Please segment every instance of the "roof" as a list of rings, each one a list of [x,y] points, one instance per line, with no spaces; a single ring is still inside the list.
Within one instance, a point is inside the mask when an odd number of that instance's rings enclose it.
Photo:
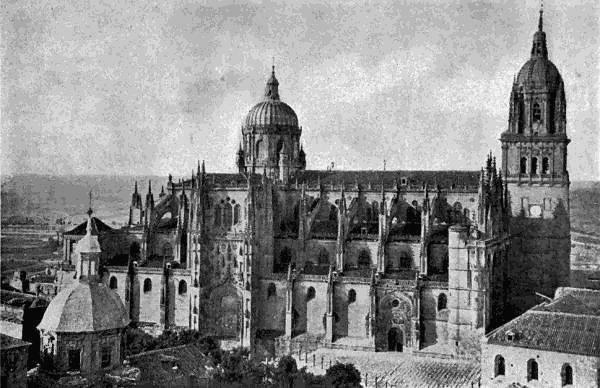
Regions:
[[[29,346],[32,344],[30,343],[17,338],[13,337],[0,333],[0,349],[4,350],[9,349],[21,347]]]
[[[385,187],[400,185],[415,186],[422,187],[426,184],[431,188],[438,186],[445,188],[451,188],[478,187],[480,176],[480,171],[475,171],[449,170],[445,171],[407,170],[394,170],[390,171],[372,170],[335,170],[329,171],[325,170],[307,170],[299,173],[298,178],[298,182],[305,182],[309,184],[315,184],[320,181],[321,184],[327,185],[332,184],[337,185],[343,183],[347,185],[354,185],[357,183],[364,186],[370,184],[376,187],[381,185],[382,181]]]
[[[69,285],[58,293],[50,303],[37,329],[58,332],[68,332],[73,333],[94,332],[119,328],[123,328],[128,325],[129,321],[126,309],[117,294],[102,283],[79,281]]]
[[[27,306],[34,302],[36,298],[36,296],[32,294],[28,294],[20,292],[15,292],[3,289],[0,292],[0,301],[2,304],[6,304],[14,306]]]
[[[99,219],[95,217],[91,217],[92,227],[92,235],[98,235],[113,231],[114,230]],[[64,233],[64,235],[85,235],[88,221],[86,220],[74,228]]]
[[[446,189],[464,189],[476,191],[479,185],[481,171],[449,170],[440,171],[430,170],[393,170],[389,171],[373,170],[306,170],[297,172],[297,180],[299,184],[305,183],[310,186],[314,186],[320,183],[326,188],[331,185],[338,187],[342,182],[347,188],[358,184],[365,188],[371,187],[380,191],[382,180],[386,190],[400,186],[422,189],[426,183],[433,190],[437,186]],[[206,180],[208,184],[215,184],[227,186],[247,186],[247,179],[245,175],[237,173],[208,173]],[[189,179],[184,182],[187,189],[192,185]],[[260,179],[260,175],[255,173],[255,178]],[[175,187],[179,188],[181,184],[177,183]]]
[[[271,126],[280,126],[296,128],[298,127],[298,119],[296,114],[292,108],[284,102],[279,100],[267,99],[257,104],[251,108],[245,119],[244,128]]]
[[[551,91],[556,90],[561,83],[563,83],[562,78],[557,68],[549,59],[542,57],[533,57],[526,62],[520,70],[517,77],[517,83],[521,85],[527,85],[531,84],[535,87],[541,87],[548,86]]]
[[[564,353],[579,354],[589,356],[600,357],[600,290],[594,290],[565,288],[557,290],[557,297],[552,301],[541,304],[529,310],[520,316],[490,333],[487,338],[487,343],[536,349]]]
[[[207,377],[210,369],[212,368],[212,361],[202,351],[202,346],[198,343],[194,343],[170,348],[151,351],[131,356],[128,359],[131,365],[140,369],[141,373],[141,380],[148,381],[173,381],[184,376],[187,378],[192,374],[197,377]]]

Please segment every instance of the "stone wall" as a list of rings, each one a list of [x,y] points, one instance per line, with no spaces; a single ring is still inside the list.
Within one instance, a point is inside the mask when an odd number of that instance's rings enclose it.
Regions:
[[[591,357],[579,355],[538,350],[534,349],[488,344],[482,344],[481,379],[482,386],[497,384],[501,386],[507,386],[514,383],[530,386],[539,386],[558,387],[562,386],[561,373],[563,365],[568,364],[573,368],[573,387],[594,387],[600,385],[600,357]],[[535,360],[538,365],[538,382],[528,381],[528,360]],[[494,368],[496,356],[501,355],[505,361],[505,375],[496,377]]]

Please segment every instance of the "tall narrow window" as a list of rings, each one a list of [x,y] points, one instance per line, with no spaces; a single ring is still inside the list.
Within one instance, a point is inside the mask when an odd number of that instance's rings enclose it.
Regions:
[[[444,293],[440,293],[438,297],[438,312],[447,308],[447,298],[445,294]]]
[[[221,226],[221,208],[218,204],[215,208],[214,219],[214,225],[218,227]]]
[[[118,282],[116,277],[114,276],[113,275],[110,279],[109,286],[110,289],[117,289],[118,287]]]
[[[319,252],[318,261],[319,265],[328,265],[330,264],[329,259],[329,254],[326,248],[321,248]]]
[[[178,293],[179,295],[183,295],[187,293],[187,283],[183,280],[182,279],[179,283],[178,288]]]
[[[223,219],[223,225],[225,229],[230,230],[232,225],[233,219],[233,210],[232,205],[228,202],[223,205],[224,206]]]
[[[274,283],[269,283],[267,290],[267,298],[269,298],[273,296],[276,296],[276,287]]]
[[[143,287],[143,292],[145,293],[149,293],[152,289],[152,283],[151,279],[147,278],[144,280]]]
[[[549,174],[549,161],[547,157],[544,157],[542,160],[542,174],[546,175]]]
[[[526,174],[527,172],[527,159],[526,157],[522,157],[520,160],[520,173],[522,174]]]
[[[72,349],[68,351],[68,364],[69,370],[75,371],[80,369],[80,349]]]
[[[531,174],[533,175],[537,175],[538,165],[538,160],[536,157],[532,157],[531,162]]]
[[[101,365],[103,368],[111,365],[111,357],[112,347],[108,346],[104,346],[102,347],[101,358]]]
[[[562,368],[561,373],[562,386],[571,385],[573,385],[573,372],[572,367],[568,364],[564,364]]]
[[[356,301],[356,291],[354,289],[350,289],[348,293],[348,304],[353,303]]]
[[[495,377],[500,376],[504,376],[505,374],[505,362],[504,358],[500,355],[495,356],[494,371],[494,375]]]
[[[534,380],[538,380],[538,364],[534,359],[530,359],[527,364],[527,380],[529,381]]]
[[[309,301],[315,298],[316,294],[316,292],[314,288],[313,287],[309,287],[307,291],[306,298],[307,301]]]
[[[371,264],[371,258],[370,253],[367,249],[363,249],[359,252],[358,261],[358,267],[361,268],[370,268]]]
[[[533,104],[533,120],[534,122],[538,122],[541,121],[541,108],[539,104],[537,102]]]
[[[233,211],[234,223],[236,226],[240,221],[240,212],[241,208],[239,204],[236,204],[234,207]]]

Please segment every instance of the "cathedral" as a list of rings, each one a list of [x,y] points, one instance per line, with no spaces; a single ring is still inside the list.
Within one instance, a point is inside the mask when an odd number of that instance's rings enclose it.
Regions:
[[[294,110],[282,100],[274,68],[265,86],[263,99],[252,107],[242,123],[240,147],[236,155],[238,173],[212,173],[202,161],[189,177],[178,179],[170,176],[155,200],[150,185],[144,201],[136,185],[132,195],[128,226],[115,231],[94,217],[89,224],[100,240],[103,281],[120,296],[132,322],[154,324],[163,328],[186,327],[250,349],[304,346],[410,352],[437,345],[464,352],[485,333],[537,303],[538,294],[552,296],[557,287],[568,286],[570,245],[569,178],[567,167],[566,101],[563,80],[555,65],[549,59],[541,11],[529,58],[513,80],[507,129],[500,135],[501,161],[490,154],[479,171],[409,171],[405,170],[357,171],[307,169],[306,152],[301,145],[302,126]],[[71,249],[82,233],[77,228],[65,234],[65,262],[76,268]]]

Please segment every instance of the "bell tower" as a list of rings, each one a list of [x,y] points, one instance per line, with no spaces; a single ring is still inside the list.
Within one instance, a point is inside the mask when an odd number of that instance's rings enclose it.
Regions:
[[[567,166],[567,147],[570,141],[566,133],[566,102],[563,80],[557,68],[548,58],[546,34],[543,30],[543,10],[541,8],[537,30],[534,34],[530,58],[523,66],[514,80],[510,96],[508,128],[501,136],[502,152],[502,170],[505,175],[512,215],[511,228],[515,275],[519,281],[514,290],[516,297],[528,299],[515,302],[515,308],[531,306],[535,301],[535,292],[553,296],[556,287],[569,285],[570,251],[569,189],[570,182]]]

